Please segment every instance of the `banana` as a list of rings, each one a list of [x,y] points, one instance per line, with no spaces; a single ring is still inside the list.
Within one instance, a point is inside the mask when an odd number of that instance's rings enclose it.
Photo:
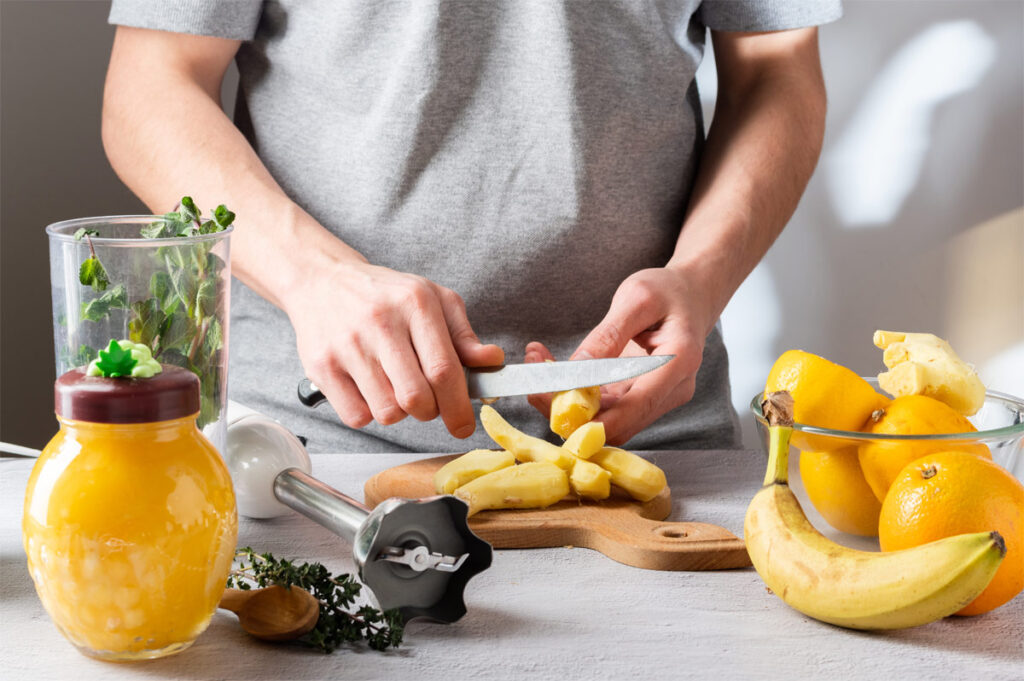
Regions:
[[[788,484],[787,464],[792,407],[787,393],[773,393],[762,407],[771,421],[768,469],[763,487],[754,497],[747,510],[744,528],[746,545],[752,563],[768,587],[791,607],[813,618],[836,625],[856,629],[896,629],[921,625],[951,615],[973,600],[988,585],[1005,555],[1005,543],[997,531],[958,535],[910,549],[886,553],[858,551],[838,545],[820,534],[809,522]]]
[[[883,351],[883,361],[889,371],[877,375],[880,387],[894,397],[917,394],[929,396],[945,403],[963,415],[968,416],[975,414],[985,402],[985,388],[974,369],[960,359],[948,342],[932,334],[894,332],[878,330],[873,335],[873,343]]]

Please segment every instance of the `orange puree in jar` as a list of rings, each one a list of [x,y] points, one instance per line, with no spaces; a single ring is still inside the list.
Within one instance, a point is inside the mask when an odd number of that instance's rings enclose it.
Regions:
[[[98,407],[92,394],[76,409],[75,398],[64,395],[64,415],[87,416],[94,420],[57,416],[62,428],[45,449],[30,476],[24,510],[23,533],[29,568],[43,605],[63,634],[86,654],[111,659],[155,658],[187,648],[206,627],[222,595],[236,546],[237,518],[231,480],[218,452],[197,430],[198,384],[196,380],[195,412],[190,398],[180,401],[165,396],[131,395],[140,402],[127,409]],[[159,393],[159,376],[171,373],[187,382],[192,373],[165,366],[164,373],[148,379],[75,378],[69,391],[81,390],[81,383],[113,382],[115,391],[133,381]],[[140,422],[102,422],[131,411]],[[58,380],[58,415],[62,406]]]

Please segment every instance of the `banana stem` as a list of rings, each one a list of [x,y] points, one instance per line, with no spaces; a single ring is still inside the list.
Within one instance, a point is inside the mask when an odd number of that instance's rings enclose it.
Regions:
[[[769,445],[767,469],[763,484],[767,486],[779,483],[788,485],[788,462],[789,442],[792,431],[791,427],[777,425],[769,427]]]

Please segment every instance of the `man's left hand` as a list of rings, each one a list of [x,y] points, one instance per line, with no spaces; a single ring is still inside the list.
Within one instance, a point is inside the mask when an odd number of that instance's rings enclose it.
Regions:
[[[623,444],[667,412],[689,401],[694,394],[696,373],[701,363],[705,339],[714,323],[702,307],[700,291],[696,291],[681,271],[669,268],[654,268],[639,271],[628,278],[617,289],[606,316],[585,338],[569,359],[605,358],[643,354],[673,354],[675,358],[660,368],[631,380],[602,386],[602,408],[594,420],[604,422],[608,445]],[[526,346],[525,362],[539,362],[554,358],[544,344],[533,342]],[[529,402],[543,414],[549,415],[551,395],[530,395]]]

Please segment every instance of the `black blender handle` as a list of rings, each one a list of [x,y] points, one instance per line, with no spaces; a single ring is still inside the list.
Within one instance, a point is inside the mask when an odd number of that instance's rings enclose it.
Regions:
[[[297,392],[298,398],[301,403],[307,407],[314,408],[326,401],[326,396],[308,379],[304,378],[298,383]]]

